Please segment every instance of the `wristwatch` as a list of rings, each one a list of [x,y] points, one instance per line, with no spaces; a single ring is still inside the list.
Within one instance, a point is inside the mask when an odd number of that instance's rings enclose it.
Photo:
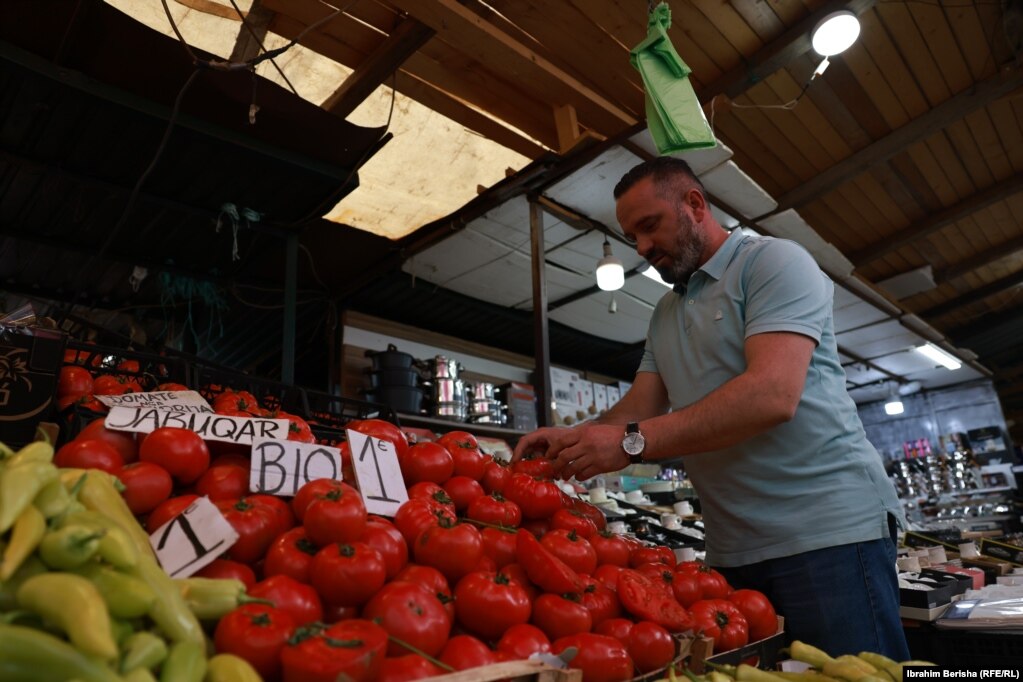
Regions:
[[[640,431],[638,422],[629,422],[626,426],[626,430],[621,444],[631,464],[643,463],[643,454],[646,443],[644,436]]]

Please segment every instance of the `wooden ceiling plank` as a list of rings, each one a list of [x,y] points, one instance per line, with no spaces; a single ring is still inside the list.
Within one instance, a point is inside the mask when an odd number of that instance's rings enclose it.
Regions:
[[[393,74],[407,58],[434,36],[434,30],[411,18],[405,18],[394,30],[345,80],[320,106],[344,119]]]
[[[771,4],[765,0],[733,0],[732,4],[734,9],[757,35],[764,42],[768,42],[785,30],[786,22],[779,18]]]
[[[954,151],[965,167],[975,187],[983,187],[994,183],[994,177],[978,149],[972,134],[965,120],[952,122],[944,131],[951,143]]]
[[[380,43],[387,35],[372,28],[345,13],[322,25],[319,29],[305,34],[301,43],[311,47],[317,43],[317,36],[327,36],[331,42],[346,46],[347,50],[339,50],[337,55],[326,55],[351,69],[356,68]],[[329,15],[330,11],[323,5],[300,1],[291,4],[284,0],[264,0],[264,6],[276,12],[276,16],[271,23],[271,30],[289,39],[293,39],[307,27]],[[343,61],[338,57],[345,57]]]
[[[919,85],[903,59],[893,39],[877,11],[868,13],[861,18],[863,25],[858,41],[871,56],[875,64],[883,65],[882,75],[899,99],[909,118],[915,118],[925,113],[929,106]]]
[[[832,207],[836,215],[841,216],[843,228],[838,234],[825,236],[826,241],[832,242],[844,253],[848,248],[848,242],[841,246],[835,241],[838,235],[861,236],[865,231],[876,232],[878,223],[883,223],[885,219],[875,205],[861,194],[858,188],[850,183],[822,200]]]
[[[922,221],[906,228],[893,235],[885,242],[856,253],[850,254],[850,259],[858,268],[917,239],[922,238],[939,230],[986,206],[1001,200],[1023,189],[1023,174],[1015,174],[1009,178],[976,193],[954,205],[932,214]]]
[[[752,110],[737,108],[732,108],[737,116],[742,116],[751,111],[759,112],[765,121],[769,121],[788,143],[783,151],[778,141],[773,142],[775,147],[787,157],[796,156],[804,158],[809,165],[807,178],[833,164],[835,160],[814,136],[808,136],[806,130],[792,110],[765,108]],[[775,107],[786,103],[766,81],[746,91],[742,99],[762,107]]]
[[[727,114],[717,117],[717,134],[733,150],[736,163],[755,178],[767,192],[773,196],[783,187],[799,180],[786,165],[780,161],[773,151],[767,148],[762,140],[750,131],[744,123]]]
[[[965,116],[965,120],[971,131],[978,150],[990,169],[995,178],[1004,178],[1012,173],[1012,167],[986,107],[970,112]]]
[[[919,30],[907,5],[898,3],[880,3],[877,9],[883,24],[892,36],[897,36],[895,46],[919,85],[928,101],[932,106],[949,98],[952,93],[940,75],[940,72]]]
[[[718,69],[725,70],[740,60],[741,55],[729,42],[721,32],[718,26],[714,24],[691,3],[678,3],[672,7],[672,29],[679,29],[682,35],[677,43],[673,38],[673,44],[677,46],[691,42],[708,55]]]
[[[967,273],[979,269],[1006,258],[1018,256],[1019,252],[1023,251],[1023,235],[1014,238],[981,252],[977,253],[970,257],[956,262],[952,265],[935,272],[935,281],[943,283],[960,277]]]
[[[835,89],[842,94],[842,100],[853,116],[870,136],[871,140],[875,140],[889,134],[892,130],[875,104],[869,92],[863,87],[850,65],[844,61],[839,60],[833,63],[822,77],[828,80]]]
[[[735,50],[741,55],[752,54],[763,47],[764,42],[757,33],[735,9],[730,3],[724,3],[711,0],[691,0],[692,4],[714,25],[719,29],[724,37]]]
[[[913,176],[923,184],[922,190],[930,196],[936,197],[937,201],[932,209],[936,210],[955,203],[963,196],[967,196],[973,193],[972,188],[968,189],[961,195],[956,191],[949,177],[948,169],[942,165],[932,152],[929,142],[942,136],[940,132],[936,135],[931,136],[908,146],[905,154],[894,158],[908,158],[914,167]],[[959,165],[957,161],[952,160],[955,164]]]
[[[875,62],[868,49],[849,50],[841,56],[848,66],[850,71],[870,98],[883,119],[889,130],[895,129],[909,122],[911,118],[898,96],[886,78],[887,68],[882,68]]]
[[[1021,120],[1017,115],[1017,98],[1006,98],[992,103],[988,108],[996,132],[1004,149],[1009,163],[1014,171],[1023,170],[1023,132],[1020,125]],[[1021,107],[1020,111],[1023,111],[1023,103],[1019,103]]]
[[[887,191],[876,173],[862,174],[852,181],[852,185],[856,186],[865,198],[876,206],[883,219],[872,223],[870,226],[873,238],[862,244],[857,244],[855,248],[861,248],[868,243],[881,239],[882,235],[890,233],[899,225],[903,225],[910,220],[905,212],[905,206],[898,201],[898,195]],[[901,188],[901,183],[897,183]]]
[[[752,55],[735,62],[725,62],[731,65],[728,71],[700,92],[701,99],[706,100],[721,94],[734,98],[753,85],[811,50],[810,41],[810,33],[823,16],[840,9],[848,9],[860,15],[874,5],[875,0],[829,0]]]
[[[915,22],[924,41],[928,47],[929,53],[937,67],[937,73],[941,75],[950,92],[959,92],[971,85],[974,81],[960,46],[956,41],[942,7],[937,4],[906,4]]]
[[[894,171],[889,161],[873,167],[870,172],[856,177],[864,177],[864,175],[875,178],[897,205],[905,220],[897,221],[896,225],[904,225],[909,222],[923,219],[928,214],[916,197],[911,194],[902,180]]]
[[[804,179],[812,176],[818,171],[805,155],[800,147],[787,139],[783,128],[792,128],[788,124],[792,121],[790,112],[783,110],[752,108],[731,108],[731,116],[740,121],[757,138],[765,141],[765,145],[771,149],[774,156],[780,160],[796,178]],[[760,90],[767,87],[763,84],[751,89],[747,96],[755,90]],[[773,95],[771,102],[776,103]]]
[[[970,90],[958,94],[935,107],[928,112],[840,162],[821,174],[779,198],[779,210],[804,205],[844,182],[850,177],[890,158],[907,146],[934,133],[954,121],[1023,85],[1023,70],[1013,69],[978,84]]]
[[[853,151],[848,142],[834,126],[833,122],[820,110],[813,98],[804,96],[790,112],[796,117],[807,130],[812,130],[815,139],[827,152],[833,161],[846,157]],[[797,98],[802,90],[802,84],[796,80],[788,69],[782,69],[765,81],[783,103]]]
[[[513,81],[529,82],[553,104],[572,104],[577,110],[584,125],[593,127],[599,132],[609,135],[616,133],[636,122],[636,118],[612,103],[600,93],[574,79],[562,69],[511,38],[453,0],[438,0],[428,3],[421,3],[414,0],[389,0],[390,4],[408,13],[433,28],[442,39],[485,64],[495,72],[506,75]]]
[[[973,79],[977,80],[987,77],[994,69],[994,62],[989,44],[988,33],[981,22],[977,7],[964,3],[956,5],[944,7],[945,16]],[[987,25],[991,27],[998,26],[998,22]]]
[[[596,25],[584,14],[568,4],[546,2],[538,4],[529,0],[492,0],[489,4],[512,22],[520,27],[555,54],[559,64],[570,65],[573,75],[581,81],[585,81],[581,73],[600,74],[600,89],[613,96],[616,103],[638,118],[643,114],[645,104],[641,77],[629,62],[628,51]]]
[[[245,18],[239,29],[229,60],[235,63],[247,62],[258,56],[262,50],[261,43],[264,44],[269,25],[273,18],[274,12],[264,7],[261,0],[254,0],[248,12],[245,13]]]
[[[850,147],[848,156],[852,154],[854,150],[864,148],[872,142],[872,138],[851,113],[836,90],[829,81],[820,78],[808,89],[804,98],[809,99],[834,128]],[[807,59],[803,59],[804,63],[809,63]]]

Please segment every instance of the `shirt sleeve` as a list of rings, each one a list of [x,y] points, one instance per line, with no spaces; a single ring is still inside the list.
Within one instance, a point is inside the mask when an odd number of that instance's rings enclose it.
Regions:
[[[651,341],[651,337],[653,329],[653,321],[649,327],[643,354],[637,372],[652,372],[657,373],[657,365]]]
[[[819,344],[828,318],[832,315],[833,285],[808,252],[797,243],[782,238],[765,241],[756,257],[749,262],[744,279],[746,306],[745,338],[766,332],[795,332],[809,337]]]

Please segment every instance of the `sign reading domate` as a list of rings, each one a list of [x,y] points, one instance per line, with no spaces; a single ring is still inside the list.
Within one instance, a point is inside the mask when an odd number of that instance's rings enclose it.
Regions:
[[[210,413],[187,413],[170,411],[153,407],[112,407],[105,420],[106,429],[146,433],[162,427],[184,428],[195,432],[204,439],[239,444],[251,445],[255,439],[286,439],[290,422],[285,419],[253,418],[239,417]]]
[[[94,397],[100,402],[108,407],[147,407],[178,412],[205,412],[212,413],[213,409],[208,403],[198,392],[189,390],[187,391],[169,391],[128,393],[120,395],[99,395]]]

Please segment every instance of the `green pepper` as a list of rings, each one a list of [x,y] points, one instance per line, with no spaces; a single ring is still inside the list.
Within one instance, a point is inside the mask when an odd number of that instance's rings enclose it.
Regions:
[[[6,461],[7,467],[15,467],[28,462],[37,462],[52,463],[55,453],[53,445],[45,441],[35,441],[28,444],[23,447]]]
[[[182,641],[173,644],[170,648],[168,655],[161,668],[160,677],[160,682],[202,682],[206,672],[207,662],[204,644],[192,641]]]
[[[150,632],[142,631],[135,633],[126,639],[122,646],[122,656],[119,670],[123,673],[127,673],[137,668],[152,670],[164,662],[168,655],[168,647],[162,638]]]
[[[0,581],[7,581],[31,553],[36,549],[46,530],[46,521],[42,513],[32,505],[28,505],[13,525],[9,543],[3,552],[0,564]]]
[[[50,567],[56,569],[72,568],[84,564],[95,556],[99,548],[100,539],[105,535],[105,531],[100,531],[84,526],[75,525],[48,532],[43,537],[38,546],[38,555]]]
[[[145,668],[135,668],[135,669],[126,674],[121,678],[123,682],[157,682],[157,681],[152,672]]]
[[[98,547],[97,554],[107,562],[120,569],[126,569],[135,566],[138,561],[139,553],[129,535],[114,522],[98,512],[87,510],[75,512],[67,516],[62,524],[84,526],[94,530],[104,532]]]
[[[112,616],[119,618],[138,618],[148,614],[156,599],[156,595],[146,582],[137,577],[116,570],[96,562],[88,562],[81,566],[70,569],[68,571],[86,578],[92,582],[100,593]]]
[[[69,490],[79,485],[78,500],[88,509],[98,512],[109,521],[115,524],[128,534],[140,554],[147,554],[155,559],[155,554],[149,543],[149,536],[141,527],[117,489],[115,483],[120,483],[117,478],[101,470],[61,469],[60,476],[65,485]]]
[[[206,677],[204,682],[261,682],[262,679],[257,671],[246,660],[232,654],[217,654],[208,660]]]
[[[43,487],[59,476],[57,468],[50,462],[29,461],[16,466],[8,466],[0,475],[0,533],[6,532]]]
[[[33,505],[48,519],[58,516],[68,510],[74,498],[59,479],[55,479],[42,487],[33,500]]]
[[[0,624],[0,682],[31,680],[35,682],[66,682],[74,678],[85,682],[118,682],[119,678],[113,671],[68,643],[40,630],[21,626]]]
[[[0,465],[4,464],[6,460],[8,460],[16,454],[14,450],[4,443],[0,443]]]
[[[111,617],[111,635],[116,643],[119,645],[123,642],[135,632],[135,627],[131,622],[117,618]]]
[[[26,580],[17,591],[16,597],[19,606],[38,614],[65,632],[72,643],[81,651],[102,660],[113,660],[119,652],[111,634],[110,615],[97,588],[86,578],[68,573],[53,572],[34,576]]]
[[[16,594],[21,585],[28,579],[34,576],[48,572],[47,566],[37,557],[33,555],[27,558],[8,580],[0,582],[0,612],[7,612],[17,608]]]
[[[268,600],[246,596],[246,585],[237,579],[228,579],[192,577],[175,580],[186,603],[196,617],[202,620],[217,620],[244,603],[260,603],[274,605]]]

